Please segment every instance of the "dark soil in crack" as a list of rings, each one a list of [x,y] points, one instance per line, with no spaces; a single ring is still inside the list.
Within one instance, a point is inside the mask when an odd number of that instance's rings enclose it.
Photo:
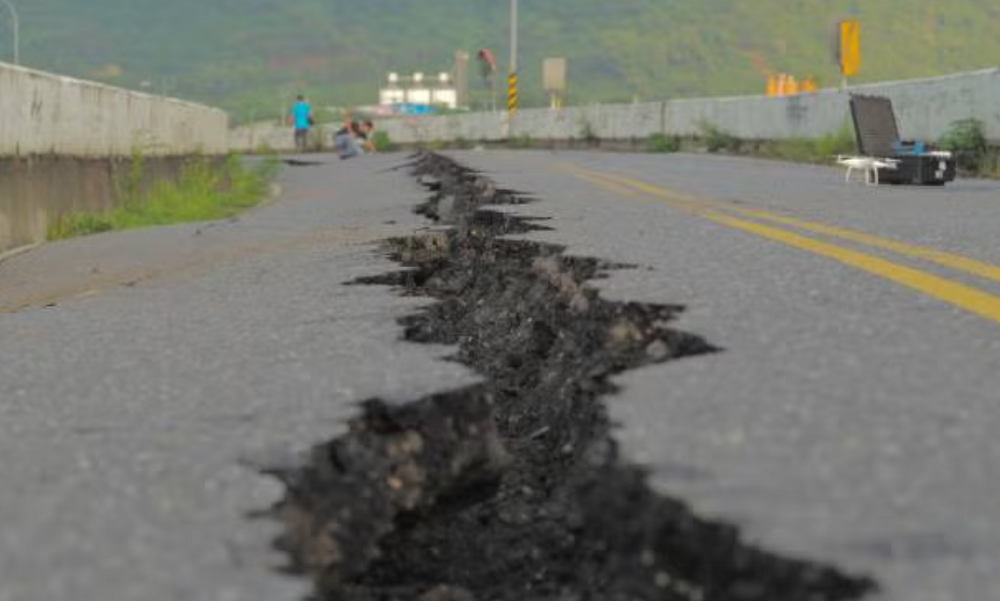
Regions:
[[[631,368],[716,351],[708,342],[670,327],[679,306],[608,302],[585,283],[612,267],[594,259],[564,256],[562,248],[502,237],[540,227],[527,220],[481,207],[523,201],[516,193],[497,189],[489,180],[438,155],[423,154],[411,166],[433,195],[418,211],[455,227],[445,232],[387,242],[390,251],[407,269],[358,283],[395,285],[402,293],[438,298],[430,308],[401,320],[407,340],[457,345],[455,358],[483,374],[484,384],[393,406],[376,398],[365,402],[346,435],[315,448],[307,465],[272,472],[286,484],[286,497],[273,512],[287,527],[279,543],[291,559],[290,570],[315,578],[317,600],[503,600],[631,600],[834,601],[860,598],[875,590],[873,581],[826,566],[774,554],[744,542],[735,526],[702,519],[684,502],[659,495],[648,488],[644,471],[620,459],[602,399],[616,391],[610,377]]]

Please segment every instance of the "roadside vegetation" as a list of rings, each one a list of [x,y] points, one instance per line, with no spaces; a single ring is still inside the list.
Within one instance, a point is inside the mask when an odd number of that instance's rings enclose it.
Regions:
[[[535,147],[535,140],[528,134],[522,134],[522,135],[514,137],[507,140],[507,146],[512,149],[531,149]]]
[[[716,125],[707,121],[703,121],[698,124],[700,132],[700,137],[709,153],[724,152],[736,152],[740,150],[741,144],[741,140],[735,136]]]
[[[856,154],[856,143],[852,125],[846,124],[835,132],[816,138],[800,138],[784,140],[771,141],[761,144],[756,154],[764,157],[796,162],[819,163],[829,163],[837,155]]]
[[[699,148],[710,153],[727,153],[804,163],[829,164],[838,155],[849,155],[858,153],[852,124],[846,123],[835,132],[816,138],[800,138],[785,140],[751,141],[740,139],[712,123],[702,122],[698,136],[693,139],[672,139],[662,134],[654,134],[647,139],[646,152],[672,152],[685,148]],[[932,145],[936,148],[951,151],[954,155],[960,172],[977,177],[1000,178],[1000,150],[991,147],[985,135],[984,125],[979,119],[972,118],[954,121],[947,132]]]
[[[744,140],[710,122],[701,122],[699,126],[700,133],[696,142],[710,153],[727,153],[744,154],[795,162],[820,163],[828,162],[838,154],[850,154],[856,152],[856,146],[853,129],[849,124],[845,124],[835,132],[816,138],[797,138],[785,140],[751,141]]]
[[[671,136],[661,133],[654,133],[647,138],[646,145],[647,152],[654,153],[669,153],[678,152],[681,148],[681,143],[679,138],[675,136]]]
[[[579,133],[578,138],[589,146],[599,146],[601,139],[593,126],[589,121],[582,121],[579,126]]]
[[[955,154],[958,169],[983,176],[999,176],[998,159],[996,150],[991,150],[984,133],[984,124],[979,119],[969,118],[956,121],[952,123],[949,129],[938,142],[938,146]]]
[[[376,130],[373,137],[372,141],[375,147],[378,152],[389,152],[395,149],[395,148],[387,132],[384,131]]]
[[[176,180],[161,181],[145,186],[146,176],[143,156],[137,155],[132,158],[128,171],[120,185],[120,205],[105,211],[69,213],[53,220],[47,232],[49,241],[108,231],[228,218],[261,202],[269,192],[271,181],[277,170],[278,162],[270,156],[258,163],[249,166],[239,156],[231,155],[220,160],[204,156],[192,157],[182,166]]]

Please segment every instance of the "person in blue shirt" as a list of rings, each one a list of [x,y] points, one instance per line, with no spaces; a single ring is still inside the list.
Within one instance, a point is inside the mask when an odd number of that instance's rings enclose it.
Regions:
[[[304,95],[297,95],[297,100],[290,110],[289,119],[294,130],[294,141],[297,150],[302,151],[307,150],[309,129],[314,123],[310,106],[306,101]]]

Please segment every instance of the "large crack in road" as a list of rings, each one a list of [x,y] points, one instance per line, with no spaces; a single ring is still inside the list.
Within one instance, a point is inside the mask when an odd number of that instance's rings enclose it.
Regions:
[[[356,283],[395,286],[404,294],[436,298],[437,303],[400,321],[408,341],[457,345],[455,358],[484,376],[483,384],[398,404],[368,399],[345,435],[315,448],[304,466],[271,470],[286,486],[286,496],[272,512],[286,527],[278,544],[290,556],[290,570],[313,577],[318,601],[418,600],[422,601],[645,600],[833,601],[862,598],[877,589],[873,580],[816,563],[778,555],[744,542],[736,526],[702,519],[683,501],[659,495],[647,485],[645,471],[620,457],[602,399],[617,392],[611,377],[628,369],[717,351],[708,342],[670,327],[680,307],[605,301],[586,282],[615,267],[595,259],[566,256],[562,247],[503,237],[540,227],[527,219],[481,208],[485,205],[522,203],[526,199],[439,155],[421,153],[408,166],[433,194],[418,210],[430,218],[454,226],[446,231],[387,241],[388,250],[406,269]]]

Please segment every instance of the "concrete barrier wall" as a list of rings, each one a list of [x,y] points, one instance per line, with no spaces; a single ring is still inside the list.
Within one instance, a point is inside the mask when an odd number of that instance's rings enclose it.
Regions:
[[[847,95],[836,91],[824,91],[816,94],[777,98],[759,96],[710,99],[686,99],[666,103],[664,133],[681,136],[696,136],[703,132],[704,125],[709,124],[742,139],[763,139],[815,138],[835,131],[850,120]]]
[[[518,113],[512,122],[511,129],[514,135],[528,136],[538,139],[584,139],[589,138],[616,139],[644,138],[654,133],[663,131],[664,103],[640,103],[620,105],[595,105],[558,110],[544,109],[525,110]]]
[[[130,175],[132,153],[143,154],[143,179],[146,183],[176,177],[185,156],[195,153],[217,155],[229,152],[229,116],[219,109],[55,75],[0,63],[0,258],[8,251],[44,241],[50,222],[71,211],[99,210],[116,204],[123,180]]]
[[[995,144],[1000,144],[1000,68],[974,72],[927,79],[914,82],[896,82],[861,86],[859,90],[892,98],[901,131],[906,138],[932,140],[941,136],[955,120],[977,118],[983,122],[986,138]]]
[[[892,99],[901,132],[906,138],[933,141],[945,133],[954,121],[975,117],[984,123],[987,138],[994,144],[1000,144],[1000,69],[990,69],[939,77],[853,86],[847,90],[823,90],[818,93],[779,98],[760,96],[684,99],[655,103],[574,107],[561,110],[538,109],[522,110],[509,122],[505,113],[474,113],[443,116],[408,117],[378,121],[378,125],[395,143],[412,144],[462,139],[488,142],[528,136],[535,140],[571,140],[592,137],[611,140],[644,138],[655,133],[680,136],[695,136],[702,132],[702,124],[709,123],[739,138],[767,140],[817,137],[834,132],[849,122],[848,94],[853,93],[885,95]],[[265,126],[255,131],[256,140],[267,139],[272,149],[291,149],[291,131]],[[250,134],[239,129],[233,140],[238,150],[252,150],[255,145],[245,143]],[[329,131],[322,138],[329,147]]]
[[[228,115],[222,110],[169,98],[136,92],[0,63],[0,157],[42,155],[89,157],[127,156],[137,150],[146,155],[160,156],[181,155],[194,153],[219,154],[229,151]]]
[[[478,113],[431,117],[417,117],[379,121],[378,126],[387,132],[393,141],[408,142],[463,139],[471,141],[497,141],[509,138],[527,137],[540,140],[566,140],[591,138],[614,139],[644,138],[663,129],[664,103],[642,103],[623,105],[594,105],[582,107],[571,107],[560,110],[540,109],[521,110],[510,122],[505,113]]]
[[[81,211],[99,211],[113,205],[123,197],[127,182],[134,178],[132,158],[126,157],[85,158],[48,155],[28,157],[0,157],[0,258],[6,251],[43,242],[47,236],[49,225],[65,214]],[[146,190],[159,181],[176,179],[186,158],[179,156],[144,157],[139,181],[133,182]]]
[[[236,127],[229,133],[230,149],[237,152],[255,152],[262,149],[289,150],[295,149],[292,128],[277,125],[271,121]],[[318,128],[320,133],[312,135],[317,141],[321,141],[324,137],[326,127]],[[329,136],[325,136],[326,140],[325,146],[329,147],[331,142]]]
[[[665,133],[680,135],[696,135],[701,122],[711,123],[732,134],[745,139],[785,139],[797,137],[816,137],[834,131],[849,121],[848,94],[853,93],[891,97],[901,134],[907,138],[933,141],[945,133],[954,121],[975,117],[983,122],[986,136],[991,142],[1000,143],[1000,69],[991,69],[940,77],[854,86],[846,90],[824,90],[814,94],[780,98],[770,98],[759,96],[710,99],[675,100],[667,103]]]

